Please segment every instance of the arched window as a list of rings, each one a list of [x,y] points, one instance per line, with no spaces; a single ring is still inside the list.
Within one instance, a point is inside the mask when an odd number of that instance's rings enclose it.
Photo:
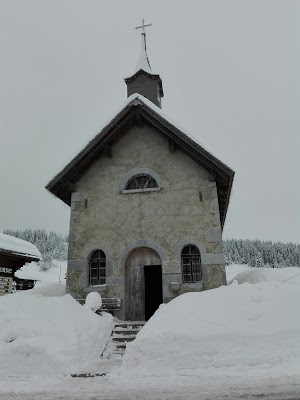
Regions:
[[[183,278],[183,283],[201,282],[202,276],[201,259],[199,250],[196,246],[189,244],[182,249],[181,257],[181,261]]]
[[[128,182],[127,183],[125,190],[141,190],[145,189],[158,188],[158,184],[155,179],[151,176],[147,174],[137,174],[130,178]]]
[[[101,285],[105,284],[106,278],[106,258],[105,253],[101,250],[97,250],[92,253],[92,254],[89,261],[89,280],[90,286]]]

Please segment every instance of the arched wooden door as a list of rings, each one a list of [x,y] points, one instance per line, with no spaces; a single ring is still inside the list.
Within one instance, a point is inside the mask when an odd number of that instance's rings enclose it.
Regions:
[[[127,258],[125,269],[125,286],[126,294],[125,299],[126,315],[126,319],[130,321],[143,321],[148,319],[151,317],[162,301],[162,284],[161,261],[159,256],[153,249],[146,247],[140,247],[132,251]]]

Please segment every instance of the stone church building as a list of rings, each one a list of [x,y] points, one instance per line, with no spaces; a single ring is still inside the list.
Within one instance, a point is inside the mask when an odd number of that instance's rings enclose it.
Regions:
[[[119,319],[138,321],[149,319],[161,303],[169,301],[182,293],[215,288],[226,284],[222,237],[222,231],[225,221],[234,174],[232,170],[207,151],[165,115],[161,109],[161,100],[164,94],[161,76],[152,73],[146,50],[146,34],[142,26],[142,48],[136,71],[133,75],[125,79],[128,97],[125,105],[117,111],[111,120],[62,171],[57,174],[46,187],[49,191],[71,207],[67,280],[67,290],[75,299],[84,299],[89,292],[98,291],[108,309],[114,309],[114,313]]]

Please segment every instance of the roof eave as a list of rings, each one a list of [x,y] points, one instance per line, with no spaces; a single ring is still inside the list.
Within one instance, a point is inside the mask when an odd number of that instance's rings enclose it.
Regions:
[[[16,252],[18,251],[4,249],[0,248],[0,254],[8,256],[13,256],[17,258],[23,259],[26,261],[39,261],[42,257],[37,256],[26,253]]]

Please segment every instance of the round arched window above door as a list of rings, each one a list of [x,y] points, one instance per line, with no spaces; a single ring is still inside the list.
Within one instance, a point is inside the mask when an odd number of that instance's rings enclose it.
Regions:
[[[158,184],[155,179],[151,176],[147,174],[138,174],[131,177],[127,183],[125,190],[142,190],[147,189],[158,188]]]

